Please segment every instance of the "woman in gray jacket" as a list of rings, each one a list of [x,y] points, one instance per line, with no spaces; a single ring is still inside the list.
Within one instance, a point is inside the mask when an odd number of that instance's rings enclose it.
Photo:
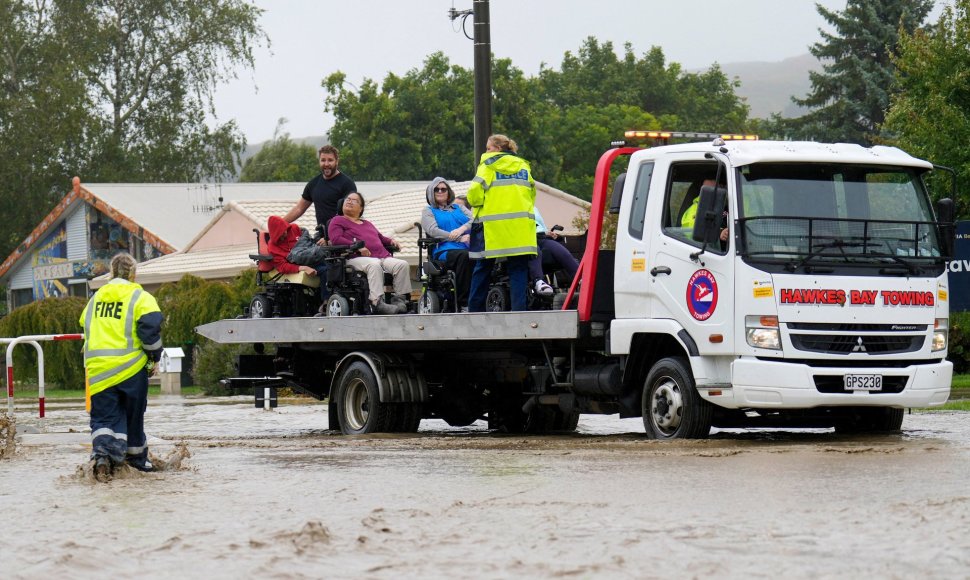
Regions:
[[[444,178],[436,177],[426,189],[426,198],[429,204],[423,210],[421,222],[422,227],[428,236],[440,240],[433,252],[433,259],[443,262],[446,268],[454,272],[456,280],[456,298],[460,311],[467,311],[468,298],[472,266],[468,256],[469,231],[471,226],[471,211],[461,204],[456,204],[454,191]]]

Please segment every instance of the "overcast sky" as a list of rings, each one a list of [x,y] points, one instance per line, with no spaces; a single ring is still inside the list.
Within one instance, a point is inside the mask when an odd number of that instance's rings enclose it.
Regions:
[[[440,50],[455,64],[473,68],[473,44],[447,16],[449,8],[472,9],[472,0],[258,0],[254,3],[265,10],[261,22],[273,45],[257,52],[254,71],[242,71],[238,80],[217,89],[216,106],[220,121],[235,119],[251,144],[270,138],[280,116],[289,120],[286,130],[295,137],[325,134],[333,119],[324,110],[325,93],[320,80],[336,70],[346,72],[348,82],[358,86],[365,77],[381,82],[389,70],[401,75],[420,66],[427,55]],[[810,45],[820,40],[818,29],[826,25],[811,0],[490,0],[492,53],[501,58],[508,58],[527,75],[535,75],[543,62],[557,70],[566,51],[575,52],[589,35],[603,42],[611,40],[618,49],[628,41],[639,56],[655,45],[661,46],[668,61],[678,62],[688,69],[706,68],[715,62],[777,61],[807,53]],[[818,0],[821,5],[841,12],[847,0]],[[471,17],[466,28],[473,35]]]

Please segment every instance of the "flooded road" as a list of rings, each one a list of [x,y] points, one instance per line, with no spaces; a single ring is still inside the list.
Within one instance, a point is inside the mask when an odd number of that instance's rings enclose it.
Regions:
[[[177,470],[128,476],[100,485],[76,473],[87,457],[86,414],[73,406],[49,408],[44,433],[30,434],[38,420],[19,410],[17,453],[0,461],[0,569],[4,578],[121,576],[164,577],[357,577],[361,578],[548,577],[658,578],[663,577],[792,577],[967,578],[970,563],[970,413],[946,412],[907,414],[901,436],[846,436],[827,431],[719,431],[708,441],[661,443],[645,440],[640,419],[583,416],[576,436],[504,436],[487,433],[483,422],[459,430],[437,421],[423,421],[420,434],[348,437],[328,433],[325,404],[284,405],[271,412],[253,408],[250,398],[237,398],[230,405],[213,401],[152,400],[146,418],[153,453],[165,455],[183,442],[191,454]]]

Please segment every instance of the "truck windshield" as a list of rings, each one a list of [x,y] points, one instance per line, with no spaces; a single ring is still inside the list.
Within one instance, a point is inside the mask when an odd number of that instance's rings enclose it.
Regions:
[[[851,273],[856,269],[880,268],[883,273],[907,275],[939,275],[943,266],[936,226],[919,170],[915,168],[840,164],[760,163],[739,168],[739,203],[742,215],[739,220],[739,252],[748,262],[767,266],[769,270],[807,271]]]

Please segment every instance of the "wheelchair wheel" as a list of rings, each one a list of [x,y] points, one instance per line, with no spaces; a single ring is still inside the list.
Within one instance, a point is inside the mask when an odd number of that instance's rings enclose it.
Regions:
[[[251,302],[249,310],[250,318],[254,319],[271,317],[273,308],[272,301],[267,296],[259,294],[254,297]]]
[[[425,289],[420,298],[418,305],[418,314],[430,314],[442,312],[442,306],[440,297],[437,292]]]
[[[351,308],[348,300],[344,297],[338,294],[332,294],[327,301],[325,311],[327,317],[332,317],[347,316],[351,315]]]
[[[488,312],[496,312],[509,311],[511,307],[509,289],[504,286],[492,286],[489,290],[486,297],[486,306],[485,310]]]

